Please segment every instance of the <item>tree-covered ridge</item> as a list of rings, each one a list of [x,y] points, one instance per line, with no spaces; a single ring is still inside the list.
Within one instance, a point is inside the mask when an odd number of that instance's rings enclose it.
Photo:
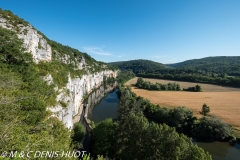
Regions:
[[[206,75],[214,74],[216,76],[224,75],[225,74],[229,75],[238,76],[240,75],[240,56],[219,56],[215,57],[205,57],[207,58],[188,60],[183,62],[172,64],[163,64],[148,60],[134,60],[126,61],[114,62],[108,63],[118,67],[123,70],[131,70],[135,73],[154,73],[160,71],[166,72],[169,68],[176,69],[180,69],[176,71],[182,71],[186,72],[190,71],[196,73]]]
[[[150,72],[152,72],[161,68],[165,68],[165,66],[163,64],[148,60],[144,60],[141,59],[137,60],[124,61],[118,62],[114,62],[108,63],[115,66],[116,66],[122,70],[131,70],[135,73]]]
[[[173,67],[176,68],[186,68],[195,70],[208,73],[222,74],[235,75],[240,76],[240,56],[219,56],[217,57],[208,57],[200,59],[195,59],[182,62],[173,64],[168,64],[167,66]]]
[[[240,77],[227,76],[226,74],[221,74],[207,73],[203,73],[203,72],[185,68],[179,68],[175,69],[161,69],[157,71],[150,73],[141,73],[135,74],[139,77],[150,78],[155,78],[164,79],[181,81],[196,82],[204,83],[217,84],[229,86],[240,87]]]
[[[198,68],[196,67],[194,68],[189,65],[189,67],[181,67],[175,68],[165,65],[165,68],[163,64],[157,65],[153,64],[157,62],[152,63],[152,61],[142,60],[136,60],[137,63],[134,61],[119,62],[115,62],[111,63],[110,64],[118,67],[123,70],[131,70],[139,77],[150,78],[154,78],[174,80],[183,81],[196,82],[216,84],[231,86],[240,87],[240,77],[237,76],[240,75],[240,67],[238,62],[240,58],[238,57],[213,57],[209,59],[214,62],[215,60],[219,59],[223,60],[218,63],[213,63],[213,65],[211,66],[206,67],[205,70],[202,68]],[[195,60],[192,60],[193,64],[194,64]],[[202,67],[208,66],[206,65],[202,65]],[[142,67],[142,62],[144,65],[144,67]],[[209,62],[209,65],[211,65],[211,62]],[[231,66],[232,62],[234,64]],[[234,76],[229,76],[231,75],[236,75]],[[234,63],[231,61],[235,61]]]

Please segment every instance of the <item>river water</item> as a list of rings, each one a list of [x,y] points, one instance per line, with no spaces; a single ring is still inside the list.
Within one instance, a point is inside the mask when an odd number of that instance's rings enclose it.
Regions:
[[[98,100],[91,104],[91,107],[89,107],[88,115],[88,119],[92,120],[95,124],[107,118],[116,118],[117,116],[117,110],[119,102],[119,100],[115,89],[113,92],[113,89],[116,84],[115,84],[110,87],[110,88],[108,92],[104,91],[96,91],[92,97],[90,96],[89,102],[93,102],[94,97]],[[202,148],[206,151],[208,151],[212,156],[213,160],[240,160],[240,144],[236,144],[232,146],[227,142],[217,142],[219,141],[209,143],[203,142],[197,142],[194,138],[192,143],[196,144]],[[97,98],[96,95],[98,95],[102,98]]]
[[[88,119],[92,120],[95,124],[98,123],[103,120],[107,118],[115,118],[117,117],[117,113],[118,103],[119,102],[118,97],[115,89],[114,91],[109,93],[105,98],[103,98],[99,104],[93,108],[92,113],[89,112],[88,117]]]

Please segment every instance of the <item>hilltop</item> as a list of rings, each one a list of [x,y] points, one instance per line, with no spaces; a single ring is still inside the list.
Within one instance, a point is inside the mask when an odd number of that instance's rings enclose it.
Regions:
[[[216,57],[205,57],[207,58],[189,60],[182,62],[171,64],[169,64],[165,65],[170,67],[177,68],[191,68],[191,69],[203,71],[208,72],[212,72],[222,74],[227,73],[225,74],[232,75],[240,75],[240,56],[218,56]]]
[[[121,69],[122,70],[131,70],[136,73],[151,72],[152,72],[159,69],[166,68],[166,66],[164,64],[148,60],[140,59],[138,60],[123,61],[115,62],[111,62],[107,64],[109,64],[117,67]]]
[[[132,70],[136,75],[140,77],[151,78],[156,78],[174,80],[194,82],[202,82],[206,83],[226,85],[231,86],[240,87],[240,56],[231,57],[223,56],[217,57],[210,57],[199,59],[190,60],[178,63],[172,64],[166,64],[158,63],[153,61],[145,60],[137,60],[117,62],[108,63],[115,66],[123,70]]]
[[[117,67],[121,69],[122,70],[131,70],[135,73],[144,73],[142,72],[151,73],[158,72],[159,70],[168,69],[187,69],[208,73],[225,74],[225,73],[229,75],[240,75],[240,56],[218,56],[214,57],[208,57],[200,59],[194,59],[172,64],[165,64],[149,60],[145,60],[141,59],[137,60],[122,61],[116,62],[110,62],[109,64]]]

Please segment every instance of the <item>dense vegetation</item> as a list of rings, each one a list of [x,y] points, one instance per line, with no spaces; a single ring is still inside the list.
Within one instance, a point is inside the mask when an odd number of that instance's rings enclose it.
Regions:
[[[163,64],[155,62],[148,60],[133,60],[129,61],[114,62],[108,63],[114,66],[118,66],[117,67],[124,71],[127,70],[131,70],[135,73],[148,72],[152,72],[160,68],[165,68],[165,66]]]
[[[202,89],[200,85],[195,85],[197,86],[186,88],[188,89],[183,88],[184,91],[188,91],[197,92],[202,92]]]
[[[95,155],[100,154],[113,159],[150,159],[148,160],[157,159],[193,159],[211,159],[211,156],[202,149],[198,147],[192,143],[191,139],[182,134],[178,134],[174,129],[165,124],[158,124],[147,120],[142,112],[147,105],[153,105],[147,102],[142,98],[138,97],[128,89],[124,88],[120,86],[119,91],[120,98],[119,115],[117,120],[107,119],[99,123],[93,130],[91,137],[91,143],[92,155],[97,156]]]
[[[141,97],[137,97],[130,89],[126,89],[119,86],[119,94],[120,98],[124,94],[132,95],[130,96],[134,101],[134,105],[138,106],[144,113],[147,117],[151,118],[161,124],[165,123],[171,127],[175,127],[177,132],[186,134],[192,137],[207,141],[220,140],[228,140],[233,138],[233,134],[231,126],[223,122],[216,117],[206,115],[210,112],[210,108],[205,103],[202,108],[203,117],[199,119],[193,116],[193,112],[189,109],[183,106],[172,109],[165,107],[161,107],[158,105],[153,104],[148,100]],[[202,130],[202,134],[198,133]]]
[[[228,124],[225,123],[218,118],[213,116],[202,116],[204,117],[200,118],[195,131],[194,132],[193,136],[198,138],[199,139],[204,141],[209,140],[228,140],[232,138],[233,138],[233,134],[232,127]]]
[[[240,58],[238,57],[214,57],[209,60],[205,58],[201,60],[203,64],[204,60],[209,61],[208,63],[212,62],[214,65],[203,68],[206,65],[202,65],[202,67],[192,67],[190,64],[183,67],[175,68],[170,68],[170,66],[165,66],[159,63],[159,65],[155,65],[156,62],[145,60],[139,60],[122,62],[115,62],[110,64],[120,67],[120,69],[125,70],[126,68],[133,71],[138,77],[149,78],[154,78],[174,80],[194,82],[210,83],[223,85],[234,86],[240,87],[240,77],[237,76],[240,75],[239,68],[239,63],[238,62]],[[215,60],[222,59],[219,63],[215,63]],[[192,61],[192,64],[197,61]],[[234,63],[231,61],[235,59]],[[232,62],[234,67],[231,66]],[[220,69],[224,67],[226,69]],[[139,63],[134,62],[136,61]]]
[[[190,68],[196,70],[197,70],[208,73],[213,72],[211,73],[223,74],[227,73],[226,74],[234,76],[240,76],[240,57],[238,56],[221,56],[217,57],[206,57],[206,58],[190,60],[174,64],[170,64],[166,66],[177,68]]]
[[[172,68],[181,69],[186,69],[185,71],[189,70],[188,69],[208,74],[218,74],[222,75],[226,74],[232,76],[240,76],[240,57],[238,56],[219,56],[217,57],[208,57],[200,59],[195,59],[182,62],[173,64],[165,64],[165,65],[160,63],[148,60],[141,60],[143,59],[127,61],[115,62],[108,63],[110,64],[118,67],[123,70],[131,70],[135,73],[142,73],[140,72],[149,73],[154,72],[160,69]]]
[[[210,75],[196,73],[194,70],[193,72],[189,71],[191,73],[181,72],[182,69],[166,69],[168,70],[160,71],[155,73],[139,74],[135,74],[139,77],[148,78],[155,78],[162,79],[175,80],[182,81],[195,82],[206,83],[222,85],[237,87],[240,87],[240,78],[238,77],[229,77]],[[162,74],[162,73],[166,73],[167,74]],[[176,73],[176,74],[174,73],[175,71]],[[174,74],[171,74],[172,73]]]
[[[136,87],[149,90],[166,91],[166,90],[179,91],[181,90],[180,85],[176,83],[172,83],[164,84],[159,83],[153,84],[152,83],[148,81],[144,81],[143,78],[139,77],[136,84],[135,85]]]
[[[137,87],[143,89],[151,90],[162,91],[168,91],[166,90],[173,91],[179,91],[181,90],[180,85],[174,82],[175,83],[170,83],[164,84],[158,83],[152,84],[152,83],[148,81],[144,81],[142,77],[139,77],[135,85]],[[186,88],[188,89],[183,88],[183,91],[201,92],[202,92],[202,89],[200,85],[195,85],[197,86]]]
[[[84,137],[85,132],[85,128],[80,122],[76,122],[78,123],[75,123],[73,128],[73,132],[71,136],[72,140],[72,146],[76,149],[80,149],[84,146],[82,146],[82,141]]]
[[[119,84],[119,85],[123,84],[129,80],[135,77],[136,75],[131,71],[122,71],[120,72],[119,72],[117,77],[117,81]]]

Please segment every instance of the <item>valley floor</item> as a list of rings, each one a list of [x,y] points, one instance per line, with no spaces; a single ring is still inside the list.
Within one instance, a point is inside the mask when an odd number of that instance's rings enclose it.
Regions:
[[[162,107],[167,106],[165,107],[170,107],[185,106],[188,108],[192,109],[196,117],[201,117],[199,112],[201,109],[203,104],[206,103],[210,108],[210,114],[216,115],[224,121],[232,125],[236,129],[240,130],[240,97],[240,89],[238,88],[224,87],[215,85],[207,84],[200,84],[202,88],[203,92],[196,92],[174,91],[150,91],[142,89],[137,88],[132,86],[132,91],[136,93],[139,96],[149,99],[153,104],[158,104]],[[183,88],[192,87],[200,83],[182,82],[176,82]],[[144,78],[144,80],[150,81],[153,83],[157,82],[160,83],[165,84],[169,82],[174,82],[175,81],[153,79]],[[125,85],[135,84],[138,78],[135,78],[128,81]]]

